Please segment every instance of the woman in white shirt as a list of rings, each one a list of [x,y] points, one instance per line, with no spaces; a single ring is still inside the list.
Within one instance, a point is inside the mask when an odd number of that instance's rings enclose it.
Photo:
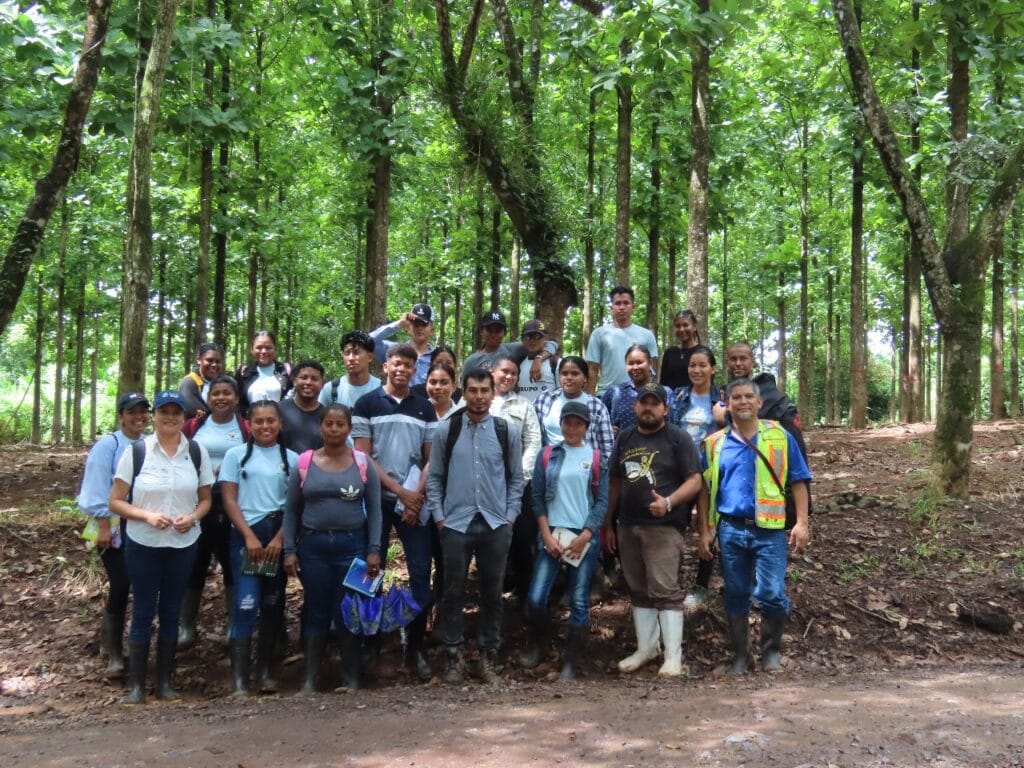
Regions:
[[[156,657],[156,696],[165,699],[178,697],[171,684],[182,600],[195,557],[200,530],[199,523],[210,509],[213,474],[207,450],[181,434],[186,402],[178,390],[163,390],[154,399],[154,433],[121,456],[115,474],[109,504],[110,511],[126,520],[125,562],[133,594],[132,618],[129,633],[129,671],[130,691],[126,703],[142,703],[145,699],[145,678],[153,619],[159,614]]]

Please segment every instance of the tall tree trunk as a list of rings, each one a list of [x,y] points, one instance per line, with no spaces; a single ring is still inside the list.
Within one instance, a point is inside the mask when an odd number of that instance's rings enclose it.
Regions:
[[[1004,314],[1003,299],[1004,285],[1003,244],[1001,240],[997,243],[993,243],[992,258],[992,300],[991,323],[990,380],[991,415],[993,419],[1002,419],[1007,417],[1004,371]]]
[[[33,398],[30,442],[34,445],[39,445],[41,441],[41,431],[42,391],[41,387],[43,350],[45,325],[43,277],[41,271],[37,273],[37,282],[35,308],[35,340],[33,360],[33,373],[32,386]],[[42,244],[40,244],[40,255],[42,255]]]
[[[815,420],[812,380],[814,359],[809,332],[810,318],[809,320],[808,273],[810,257],[810,220],[808,142],[808,121],[805,115],[801,128],[800,223],[800,310],[798,396],[798,408],[803,424],[813,424]]]
[[[920,422],[924,416],[922,368],[921,263],[920,245],[916,238],[909,236],[909,249],[904,279],[905,286],[904,321],[904,366],[906,401],[903,410],[905,422],[912,423]],[[915,45],[911,53],[911,68],[914,78],[912,93],[914,98],[920,98],[920,51]],[[913,155],[921,152],[920,122],[915,111],[910,128],[910,146]],[[912,18],[916,25],[920,21],[921,0],[914,0],[912,7]],[[922,175],[922,163],[917,163],[912,172],[915,183],[920,187]]]
[[[597,207],[595,194],[597,91],[592,89],[589,94],[588,111],[587,166],[586,191],[587,208],[584,241],[583,309],[581,341],[582,347],[586,348],[593,329],[593,320],[595,285],[595,235],[598,224],[597,219]]]
[[[67,249],[70,224],[70,214],[65,194],[61,204],[61,224],[58,251],[58,262],[56,278],[56,303],[55,312],[56,316],[54,385],[53,394],[53,422],[51,434],[51,442],[56,445],[63,441],[63,426],[66,422],[63,418],[64,373],[65,369],[65,327],[66,271]]]
[[[464,360],[463,347],[462,298],[462,293],[461,289],[456,289],[455,296],[455,307],[454,320],[455,330],[452,339],[452,346],[456,353],[457,360]]]
[[[214,236],[215,257],[213,310],[214,318],[214,341],[227,349],[227,319],[226,286],[228,235],[226,227],[219,227]],[[228,218],[228,204],[230,195],[228,186],[230,155],[230,141],[226,136],[218,145],[218,162],[216,186],[216,193],[219,213],[222,221]],[[220,85],[221,109],[225,111],[231,107],[231,60],[229,50],[222,52]],[[232,0],[223,0],[223,15],[225,23],[232,25]],[[235,359],[240,361],[239,356],[236,352]]]
[[[194,325],[190,345],[193,350],[206,340],[209,318],[210,268],[210,259],[212,228],[214,157],[213,139],[209,131],[203,131],[200,150],[199,223],[198,254],[194,295],[196,304]],[[204,104],[209,108],[213,108],[215,95],[215,67],[213,59],[209,58],[204,62],[203,83]],[[206,16],[212,21],[216,15],[216,0],[206,0]]]
[[[651,129],[651,154],[650,169],[651,191],[650,216],[648,231],[648,257],[646,326],[657,335],[659,327],[659,317],[662,313],[662,303],[659,299],[659,271],[661,224],[661,169],[660,102],[656,100],[652,106]]]
[[[513,325],[512,334],[513,339],[519,339],[521,331],[520,320],[522,311],[520,293],[520,262],[521,252],[518,236],[513,234],[510,251],[510,305],[509,310]]]
[[[101,341],[100,330],[101,321],[97,318],[93,324],[93,342],[90,357],[90,395],[89,418],[89,444],[95,442],[97,434],[97,415],[99,382],[98,373],[98,363],[99,349]]]
[[[1014,209],[1011,221],[1011,249],[1010,294],[1011,298],[1010,307],[1010,415],[1014,418],[1022,418],[1021,410],[1019,340],[1019,313],[1018,304],[1020,284],[1020,219],[1021,209],[1018,204]]]
[[[152,258],[152,215],[150,197],[153,141],[158,123],[160,94],[173,37],[178,0],[161,0],[152,45],[143,76],[137,103],[129,165],[127,192],[128,232],[124,263],[119,364],[119,390],[144,389],[146,364],[146,330],[148,319],[148,296],[151,278]]]
[[[72,444],[76,446],[83,446],[82,413],[82,403],[84,366],[86,285],[85,278],[81,277],[79,282],[75,315],[76,329],[76,341],[74,391],[72,414]]]
[[[81,135],[98,77],[103,46],[106,38],[111,0],[88,0],[83,42],[66,108],[60,136],[50,169],[46,174],[36,181],[34,195],[18,223],[0,269],[0,336],[4,333],[16,308],[38,246],[44,235],[46,225],[62,198],[68,182],[77,169],[81,147]]]
[[[854,429],[864,429],[867,425],[867,380],[866,305],[864,293],[865,258],[863,247],[864,187],[864,147],[861,128],[857,128],[853,143],[853,158],[851,166],[852,192],[850,230],[851,234],[850,259],[850,399],[849,422]]]
[[[500,280],[501,276],[501,206],[494,206],[492,210],[490,234],[489,288],[489,296],[490,306],[495,309],[501,310]],[[517,338],[518,319],[513,316],[510,320],[509,332],[512,338]]]
[[[835,293],[834,276],[831,263],[832,259],[831,248],[829,254],[829,267],[826,273],[826,287],[827,321],[824,393],[825,399],[825,420],[828,425],[838,424],[838,413],[836,407],[836,399],[834,391],[837,367],[835,363],[835,334],[836,330],[835,313]]]
[[[936,319],[940,325],[944,363],[933,454],[936,479],[944,492],[959,497],[967,496],[980,355],[982,322],[985,300],[985,277],[994,242],[1002,238],[1005,221],[1024,182],[1024,142],[1014,146],[999,172],[974,225],[962,238],[957,236],[963,229],[961,207],[967,209],[967,190],[958,187],[962,182],[958,174],[947,187],[947,244],[941,247],[923,197],[906,168],[900,145],[874,87],[869,65],[861,43],[859,26],[847,0],[832,0],[834,16],[849,66],[854,92],[883,164],[903,208],[914,238],[920,242],[924,274]],[[947,90],[951,111],[951,133],[956,141],[966,118],[968,77],[956,55],[950,63],[950,82]],[[956,6],[957,18],[945,18],[952,41],[950,48],[955,51],[970,49],[965,40],[970,32],[961,18],[962,7]],[[959,143],[953,156],[958,163]]]
[[[785,391],[787,379],[787,335],[785,287],[786,283],[785,274],[780,271],[778,275],[778,284],[779,288],[777,296],[778,344],[777,375],[778,386],[781,391]]]
[[[632,86],[628,74],[621,74],[616,84],[617,111],[616,146],[616,184],[615,257],[614,261],[616,285],[630,286],[631,189],[631,155],[633,102],[632,97]],[[622,66],[630,54],[631,42],[624,37],[619,46],[619,59]]]
[[[691,52],[692,66],[691,89],[691,137],[692,153],[689,186],[688,213],[687,305],[697,316],[698,330],[702,339],[708,339],[708,261],[709,175],[710,153],[709,109],[710,52],[701,35],[695,35]],[[696,0],[697,11],[702,15],[709,14],[710,0]]]
[[[157,272],[157,315],[155,361],[155,391],[164,390],[164,340],[163,336],[166,322],[166,313],[167,305],[165,289],[166,279],[166,266],[167,254],[165,246],[161,243],[158,253]],[[168,369],[167,374],[168,387],[170,387],[171,373]]]
[[[730,304],[729,281],[729,263],[728,259],[729,249],[729,231],[727,223],[723,223],[722,234],[722,268],[721,279],[722,309],[720,347],[722,358],[720,365],[724,365],[725,358],[729,345],[729,316]],[[710,341],[709,337],[703,339],[706,344]]]

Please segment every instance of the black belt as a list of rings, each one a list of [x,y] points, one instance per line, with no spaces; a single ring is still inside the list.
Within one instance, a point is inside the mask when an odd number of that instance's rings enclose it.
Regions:
[[[737,527],[756,527],[756,519],[752,517],[743,517],[723,514],[719,516],[721,520],[728,522]]]
[[[266,514],[263,519],[270,519],[272,520],[277,519],[283,515],[283,510],[279,509],[280,510],[275,510]]]

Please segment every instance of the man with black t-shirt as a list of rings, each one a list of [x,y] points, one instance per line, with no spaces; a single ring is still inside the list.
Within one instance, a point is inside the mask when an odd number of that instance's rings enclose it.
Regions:
[[[700,462],[693,441],[686,432],[667,422],[668,409],[665,387],[650,381],[639,390],[635,408],[637,423],[619,433],[611,454],[608,515],[603,536],[610,550],[618,549],[624,576],[630,592],[638,650],[618,664],[621,672],[636,671],[659,654],[659,638],[664,645],[664,663],[658,673],[665,676],[679,676],[682,672],[683,605],[685,593],[679,582],[680,559],[684,544],[684,535],[695,499],[701,488]]]

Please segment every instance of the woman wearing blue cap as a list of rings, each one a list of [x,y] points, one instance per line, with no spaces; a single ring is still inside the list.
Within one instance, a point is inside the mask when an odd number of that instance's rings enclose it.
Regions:
[[[126,520],[125,562],[134,597],[129,635],[129,673],[130,691],[126,703],[142,703],[145,699],[145,680],[153,618],[159,614],[156,659],[156,696],[165,699],[178,697],[171,684],[182,599],[196,554],[200,520],[210,509],[213,474],[207,449],[182,435],[186,403],[179,390],[163,390],[154,399],[154,433],[124,452],[118,463],[109,500],[109,510]]]

